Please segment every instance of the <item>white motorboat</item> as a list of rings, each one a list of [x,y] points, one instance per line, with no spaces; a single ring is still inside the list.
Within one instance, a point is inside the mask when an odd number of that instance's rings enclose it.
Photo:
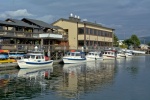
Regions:
[[[126,52],[128,51],[125,52],[126,58],[134,57],[133,56],[133,55],[131,51]]]
[[[125,52],[121,51],[118,51],[117,54],[117,59],[126,58]]]
[[[44,54],[38,53],[27,53],[29,54],[25,54],[22,58],[21,56],[21,59],[17,60],[17,62],[20,68],[37,68],[46,66],[50,66],[53,65],[53,60],[46,60],[44,56]]]
[[[99,60],[103,60],[103,58],[101,52],[89,52],[86,56],[87,61],[92,61]]]
[[[112,60],[117,58],[117,51],[115,50],[105,50],[103,53],[103,60]]]
[[[85,53],[83,52],[68,52],[66,56],[63,57],[63,62],[66,64],[81,63],[86,62],[86,60]]]

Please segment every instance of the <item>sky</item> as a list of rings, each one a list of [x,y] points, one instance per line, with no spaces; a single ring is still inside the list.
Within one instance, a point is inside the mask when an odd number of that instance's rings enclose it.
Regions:
[[[82,20],[86,20],[90,22],[97,23],[107,27],[115,29],[115,31],[114,32],[119,39],[125,39],[129,38],[134,34],[140,37],[150,36],[150,0],[0,0],[0,20],[5,20],[8,18],[18,19],[27,18],[35,19],[44,21],[51,24],[53,22],[59,19],[60,18],[67,18],[69,17],[71,13],[75,16],[75,15],[80,16],[81,21]]]

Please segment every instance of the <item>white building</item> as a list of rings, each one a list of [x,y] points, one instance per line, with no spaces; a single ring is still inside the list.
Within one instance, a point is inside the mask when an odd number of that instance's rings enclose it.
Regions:
[[[149,49],[149,46],[145,44],[141,44],[140,47],[142,49]]]

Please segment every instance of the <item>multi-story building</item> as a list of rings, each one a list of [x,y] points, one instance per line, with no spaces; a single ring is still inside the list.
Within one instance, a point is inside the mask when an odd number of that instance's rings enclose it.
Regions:
[[[23,20],[9,19],[4,20],[6,21],[0,21],[0,49],[6,49],[12,51],[25,51],[30,49],[34,49],[35,46],[37,46],[42,49],[54,51],[57,50],[61,50],[65,44],[66,42],[66,45],[68,40],[64,34],[64,30],[59,27],[53,26],[49,24],[39,20],[30,19],[26,18],[21,19]]]
[[[80,50],[86,47],[86,50],[96,49],[100,49],[106,47],[112,47],[113,45],[113,33],[114,29],[102,26],[102,25],[96,23],[92,23],[87,21],[81,21],[81,19],[77,17],[70,16],[69,19],[66,19],[62,18],[56,21],[51,24],[38,20],[26,18],[21,19],[23,20],[18,20],[9,18],[4,21],[0,21],[0,49],[6,49],[12,51],[25,51],[34,49],[35,46],[37,46],[41,49],[43,49],[47,52],[51,52],[58,51],[65,53],[68,50],[73,50],[71,49]]]
[[[78,16],[73,17],[72,13],[69,18],[70,19],[67,19],[61,18],[53,23],[52,24],[52,25],[61,27],[67,33],[68,37],[69,47],[70,49],[74,49],[78,50],[84,47],[86,47],[86,49],[99,49],[108,47],[112,47],[113,45],[113,35],[114,29],[106,27],[96,23],[92,23],[87,21],[81,21],[81,20]]]

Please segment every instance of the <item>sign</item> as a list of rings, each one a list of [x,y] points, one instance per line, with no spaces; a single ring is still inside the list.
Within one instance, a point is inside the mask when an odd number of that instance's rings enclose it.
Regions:
[[[42,33],[44,34],[39,34],[39,37],[45,37],[58,38],[62,38],[63,36],[59,34],[55,34],[47,33]]]

